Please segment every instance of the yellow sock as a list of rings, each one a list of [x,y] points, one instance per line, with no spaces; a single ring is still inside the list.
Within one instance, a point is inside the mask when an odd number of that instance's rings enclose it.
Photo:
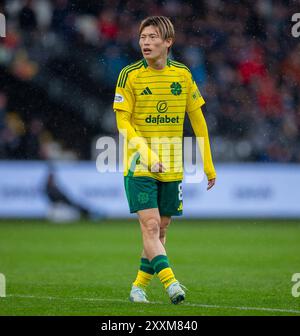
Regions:
[[[150,282],[153,277],[153,275],[139,270],[135,281],[133,283],[134,286],[140,287],[144,289],[148,286]]]
[[[173,272],[171,268],[169,267],[167,268],[165,268],[158,273],[158,276],[160,280],[166,289],[173,283],[177,281]]]

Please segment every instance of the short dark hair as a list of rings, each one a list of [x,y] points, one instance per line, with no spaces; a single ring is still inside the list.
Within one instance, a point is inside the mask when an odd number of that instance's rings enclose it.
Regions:
[[[172,38],[174,42],[175,38],[175,32],[174,27],[170,19],[164,16],[150,16],[143,20],[140,25],[139,30],[139,34],[140,36],[144,28],[151,25],[157,27],[159,31],[162,38],[162,39],[167,40],[165,39]]]

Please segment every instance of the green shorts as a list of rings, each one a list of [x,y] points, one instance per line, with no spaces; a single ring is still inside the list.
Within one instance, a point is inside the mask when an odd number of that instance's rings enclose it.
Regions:
[[[126,194],[131,214],[141,210],[153,208],[158,208],[161,216],[178,216],[182,215],[182,208],[183,204],[182,199],[182,181],[164,182],[159,181],[150,177],[141,177],[125,176],[124,179]]]

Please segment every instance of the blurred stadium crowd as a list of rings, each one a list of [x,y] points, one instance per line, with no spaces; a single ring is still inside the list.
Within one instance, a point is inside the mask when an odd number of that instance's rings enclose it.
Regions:
[[[93,155],[94,140],[101,135],[116,135],[115,115],[112,111],[112,103],[117,76],[122,67],[141,58],[137,33],[140,20],[149,15],[166,15],[173,20],[176,31],[176,42],[169,57],[189,66],[206,102],[205,114],[210,132],[215,161],[251,161],[300,162],[300,40],[291,36],[291,15],[300,11],[300,1],[245,0],[241,1],[225,0],[187,1],[91,0],[87,1],[49,0],[11,0],[0,2],[0,12],[5,14],[7,21],[7,37],[0,40],[0,159],[91,159]],[[187,121],[186,135],[193,134]]]

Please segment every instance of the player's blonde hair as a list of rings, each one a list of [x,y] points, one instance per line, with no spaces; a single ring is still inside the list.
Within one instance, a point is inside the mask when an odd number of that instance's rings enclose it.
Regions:
[[[150,16],[143,20],[140,25],[139,30],[139,34],[140,36],[142,32],[145,27],[152,26],[157,27],[162,39],[165,40],[169,38],[171,38],[173,43],[172,44],[174,43],[175,37],[175,30],[173,25],[169,18],[168,18],[164,16]]]

